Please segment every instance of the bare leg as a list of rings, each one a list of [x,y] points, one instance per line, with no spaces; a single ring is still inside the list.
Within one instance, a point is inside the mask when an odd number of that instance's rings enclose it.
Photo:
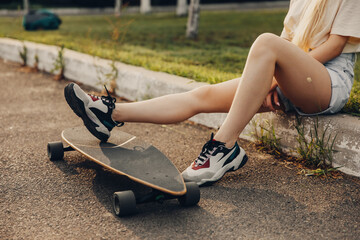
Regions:
[[[268,93],[273,76],[275,76],[279,85],[283,92],[291,101],[305,112],[311,113],[326,109],[330,101],[331,93],[331,82],[327,71],[323,65],[291,43],[272,34],[262,34],[254,43],[249,54],[243,77],[218,84],[199,88],[189,92],[169,95],[141,102],[117,104],[113,115],[113,119],[120,122],[143,122],[165,124],[180,122],[189,118],[198,113],[221,112],[229,112],[227,118],[215,137],[219,141],[225,142],[229,146],[233,145],[241,132],[256,112],[270,111],[261,107],[263,101]],[[312,79],[312,84],[306,81],[308,77]]]
[[[237,78],[222,83],[201,87],[188,92],[176,94],[172,94],[156,98],[149,100],[131,103],[117,103],[112,117],[115,121],[124,122],[140,122],[164,124],[169,124],[183,121],[199,113],[229,112],[237,87],[242,78]],[[261,107],[258,112],[266,112],[271,111],[270,109]]]
[[[228,112],[235,94],[239,79],[235,79],[218,84],[201,87],[188,92],[176,94],[172,94],[149,100],[131,103],[119,103],[117,104],[112,116],[114,120],[121,122],[142,122],[164,124],[174,123],[183,121],[198,113],[221,112]]]
[[[272,34],[262,34],[254,43],[250,51],[244,71],[227,118],[215,136],[215,140],[225,142],[228,147],[233,145],[240,134],[251,119],[261,106],[270,88],[273,76],[275,77],[284,94],[297,106],[301,108],[304,112],[311,113],[317,112],[328,107],[331,96],[331,83],[330,78],[326,69],[322,64],[307,54],[291,43]],[[312,80],[311,84],[306,79],[310,77]]]

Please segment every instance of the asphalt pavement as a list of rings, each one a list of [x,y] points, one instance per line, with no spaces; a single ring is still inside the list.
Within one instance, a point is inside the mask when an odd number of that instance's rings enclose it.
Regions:
[[[48,142],[61,140],[60,134],[63,129],[83,124],[67,105],[63,95],[63,90],[68,81],[55,81],[52,76],[45,73],[29,73],[21,69],[18,64],[0,60],[0,130],[0,239],[360,239],[360,178],[343,175],[341,179],[309,177],[300,174],[297,167],[257,151],[251,143],[241,140],[240,144],[246,151],[249,157],[248,163],[239,171],[227,174],[222,180],[210,187],[201,188],[201,199],[197,207],[181,208],[175,199],[162,204],[150,203],[138,206],[139,213],[131,217],[119,218],[113,214],[111,197],[114,191],[129,189],[141,191],[144,187],[131,181],[124,177],[116,175],[87,160],[75,151],[67,154],[62,162],[50,162],[47,157],[46,148]],[[180,171],[184,170],[197,156],[213,130],[187,122],[177,124],[161,125],[134,123],[128,123],[120,129],[139,137],[163,151],[174,163]]]

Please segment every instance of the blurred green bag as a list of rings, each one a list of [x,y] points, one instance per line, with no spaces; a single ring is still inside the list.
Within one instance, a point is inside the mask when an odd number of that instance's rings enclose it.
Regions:
[[[32,10],[24,16],[23,21],[23,26],[26,30],[31,31],[39,29],[50,30],[58,29],[60,25],[62,22],[60,18],[55,14],[47,10]]]

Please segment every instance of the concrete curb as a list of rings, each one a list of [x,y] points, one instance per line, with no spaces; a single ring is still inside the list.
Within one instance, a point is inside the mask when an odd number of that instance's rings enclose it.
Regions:
[[[193,80],[164,73],[151,71],[146,69],[125,64],[119,62],[115,62],[115,66],[118,70],[118,76],[116,80],[117,90],[117,94],[133,101],[141,100],[161,96],[168,94],[188,91],[207,84],[193,81]],[[332,116],[323,116],[319,117],[319,124],[323,130],[327,126],[330,131],[338,133],[335,144],[334,167],[341,166],[340,170],[348,174],[360,177],[360,118],[342,114]],[[93,87],[99,90],[102,88],[100,82],[104,75],[112,71],[111,61],[95,57],[85,54],[66,49],[64,50],[65,67],[64,74],[66,78],[80,82]],[[60,47],[34,43],[25,41],[26,42],[5,38],[0,38],[0,58],[16,62],[22,62],[19,53],[25,44],[28,51],[27,60],[29,66],[33,66],[35,62],[35,55],[37,55],[39,60],[38,66],[40,70],[51,72]],[[270,121],[275,127],[277,136],[281,139],[282,146],[290,152],[294,152],[297,144],[296,142],[295,117],[290,115],[270,113],[256,115],[253,120],[259,125],[266,121]],[[189,119],[194,122],[213,128],[217,128],[221,125],[227,114],[200,114]],[[240,137],[250,140],[254,140],[252,134],[255,130],[253,125],[249,124],[242,133]],[[313,118],[304,118],[304,124],[308,130],[312,124]]]

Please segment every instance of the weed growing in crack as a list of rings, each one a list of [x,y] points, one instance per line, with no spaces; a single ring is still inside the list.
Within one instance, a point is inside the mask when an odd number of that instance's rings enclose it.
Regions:
[[[27,64],[27,55],[28,51],[27,48],[23,42],[23,46],[22,51],[19,51],[20,59],[21,57],[23,64],[22,62],[22,66],[26,66]]]
[[[306,137],[305,127],[302,123],[302,118],[296,115],[296,123],[295,127],[298,133],[297,140],[298,144],[297,151],[301,157],[304,161],[306,166],[309,167],[319,168],[319,174],[321,169],[325,175],[326,171],[331,171],[335,170],[331,167],[333,160],[334,145],[337,135],[337,134],[333,137],[331,133],[328,133],[329,125],[326,126],[325,129],[320,129],[318,116],[313,120],[313,124],[309,131],[310,136]]]
[[[297,115],[295,128],[296,128],[298,135],[296,138],[299,145],[296,150],[300,157],[296,157],[290,156],[283,151],[280,143],[280,139],[276,135],[274,125],[268,120],[263,120],[260,124],[254,120],[251,123],[254,130],[251,135],[256,139],[256,143],[257,148],[274,156],[287,162],[291,162],[301,169],[298,174],[303,174],[307,176],[326,176],[330,174],[334,177],[337,176],[336,172],[341,167],[332,167],[335,140],[337,135],[333,136],[329,131],[329,125],[326,126],[325,129],[321,128],[319,122],[318,118],[314,119],[313,124],[309,131],[310,137],[306,135],[305,127],[302,123],[302,119]]]
[[[284,154],[280,145],[280,138],[277,137],[275,131],[274,125],[268,120],[264,120],[263,122],[259,124],[255,121],[253,119],[252,123],[254,130],[255,131],[251,134],[257,139],[256,144],[259,148],[259,150],[263,150],[277,157],[283,156]]]
[[[53,78],[56,80],[60,80],[64,78],[65,61],[64,60],[64,45],[62,45],[58,52],[58,54],[57,58],[56,58],[53,66],[55,67],[49,72],[53,73],[58,71],[58,74]]]

